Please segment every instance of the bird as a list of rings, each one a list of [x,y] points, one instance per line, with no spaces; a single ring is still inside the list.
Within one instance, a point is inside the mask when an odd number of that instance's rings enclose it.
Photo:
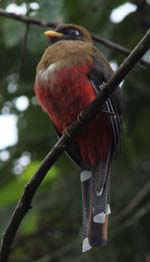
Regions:
[[[114,73],[108,61],[100,51],[94,44],[90,32],[82,26],[73,24],[59,24],[53,31],[49,30],[44,33],[49,40],[49,45],[42,56],[40,61],[37,67],[34,88],[36,97],[43,110],[47,112],[54,126],[59,138],[65,132],[66,128],[71,125],[86,108],[90,105],[105,86],[106,83]],[[112,94],[107,99],[103,106],[100,107],[97,116],[84,128],[80,132],[68,147],[66,151],[72,159],[80,168],[80,175],[82,198],[82,252],[86,252],[93,247],[101,247],[107,244],[108,240],[108,217],[111,212],[110,207],[110,166],[113,157],[120,148],[122,137],[122,97],[121,88],[118,86]]]

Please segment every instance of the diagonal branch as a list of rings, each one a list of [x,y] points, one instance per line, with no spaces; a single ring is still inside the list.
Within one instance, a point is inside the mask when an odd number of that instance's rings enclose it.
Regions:
[[[150,203],[148,203],[136,211],[134,215],[133,213],[133,216],[128,219],[119,226],[116,229],[114,233],[113,231],[110,237],[110,242],[114,240],[117,236],[125,230],[133,225],[135,225],[137,221],[141,219],[144,216],[150,211]]]
[[[10,12],[8,12],[2,9],[0,9],[0,16],[11,19],[22,22],[26,24],[31,24],[39,26],[48,27],[55,27],[59,24],[55,22],[53,22],[47,21],[42,19],[42,20],[34,18],[28,17],[29,16],[20,15]]]
[[[127,56],[129,55],[131,51],[130,49],[123,46],[110,40],[106,39],[105,38],[100,36],[92,35],[92,39],[96,42],[101,44],[108,48],[117,52],[120,52],[122,55]],[[140,64],[141,64],[145,66],[150,66],[150,62],[145,60],[146,59],[141,58],[143,59],[140,59]]]
[[[4,233],[1,245],[0,258],[0,262],[7,262],[11,251],[11,247],[17,231],[24,217],[27,212],[31,207],[31,203],[34,196],[41,183],[46,175],[48,171],[59,157],[62,154],[73,139],[79,132],[83,128],[98,114],[100,108],[115,89],[118,85],[125,77],[133,67],[150,47],[150,31],[149,29],[143,38],[137,45],[131,53],[120,66],[116,73],[113,74],[113,75],[91,105],[81,114],[79,114],[78,119],[72,123],[67,129],[59,140],[45,158],[31,180],[26,186],[24,192],[19,201],[11,217],[8,225]]]
[[[18,15],[14,13],[8,12],[2,9],[0,9],[0,16],[7,18],[12,19],[28,24],[45,27],[51,27],[53,28],[57,26],[59,24],[56,22],[51,22],[46,20],[33,18],[26,16],[22,15]],[[126,56],[130,54],[131,50],[119,44],[100,36],[92,35],[92,39],[96,42],[101,44],[112,50],[117,51],[115,52],[120,52],[121,54]],[[140,59],[140,63],[143,65],[148,66],[150,66],[150,62],[145,60],[146,59]]]
[[[150,191],[150,182],[148,181],[144,186],[137,194],[129,203],[125,208],[123,208],[119,214],[119,215],[116,216],[112,219],[111,224],[112,225],[116,224],[120,222],[124,219],[129,216],[129,214],[133,212],[133,211],[138,205],[145,197]]]

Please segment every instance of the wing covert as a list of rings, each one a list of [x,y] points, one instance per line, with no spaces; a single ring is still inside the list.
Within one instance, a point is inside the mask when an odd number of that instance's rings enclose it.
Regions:
[[[110,96],[105,103],[102,108],[102,111],[106,112],[107,118],[109,122],[110,127],[112,131],[113,144],[113,148],[116,148],[121,143],[122,131],[122,99],[121,90],[119,86],[116,89]],[[94,63],[92,70],[89,72],[88,77],[91,82],[92,86],[94,89],[97,95],[98,95],[100,91],[104,88],[105,88],[105,84],[113,74],[113,71],[108,63],[101,53],[96,49],[95,48]]]

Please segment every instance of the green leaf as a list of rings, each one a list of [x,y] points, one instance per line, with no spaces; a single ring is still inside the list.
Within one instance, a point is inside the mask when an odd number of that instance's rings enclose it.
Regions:
[[[31,211],[33,212],[29,212],[25,218],[22,225],[21,230],[21,234],[26,235],[30,234],[34,232],[38,229],[38,217],[36,212],[34,211],[35,212]]]
[[[10,182],[7,184],[2,188],[1,187],[0,200],[0,208],[4,208],[17,202],[21,196],[24,190],[24,187],[26,184],[31,178],[35,172],[38,168],[40,164],[40,162],[39,161],[35,161],[29,165],[20,177],[16,178],[11,182]],[[47,185],[47,183],[50,185],[58,176],[59,175],[59,171],[57,167],[55,166],[54,165],[48,173],[44,181],[43,180],[42,188]]]

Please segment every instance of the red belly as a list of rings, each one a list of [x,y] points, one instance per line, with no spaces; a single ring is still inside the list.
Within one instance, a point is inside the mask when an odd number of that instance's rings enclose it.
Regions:
[[[79,68],[74,66],[73,68],[68,70],[66,69],[57,73],[57,82],[49,82],[47,86],[36,83],[35,89],[36,95],[38,99],[44,110],[48,112],[49,115],[56,127],[60,133],[77,118],[78,113],[86,108],[95,98],[96,94],[91,84],[86,75],[87,68],[83,66]],[[80,148],[82,158],[84,162],[89,162],[93,165],[98,159],[105,159],[107,155],[109,148],[111,140],[109,127],[107,119],[105,113],[100,113],[95,120],[92,121],[78,136],[76,140]]]

